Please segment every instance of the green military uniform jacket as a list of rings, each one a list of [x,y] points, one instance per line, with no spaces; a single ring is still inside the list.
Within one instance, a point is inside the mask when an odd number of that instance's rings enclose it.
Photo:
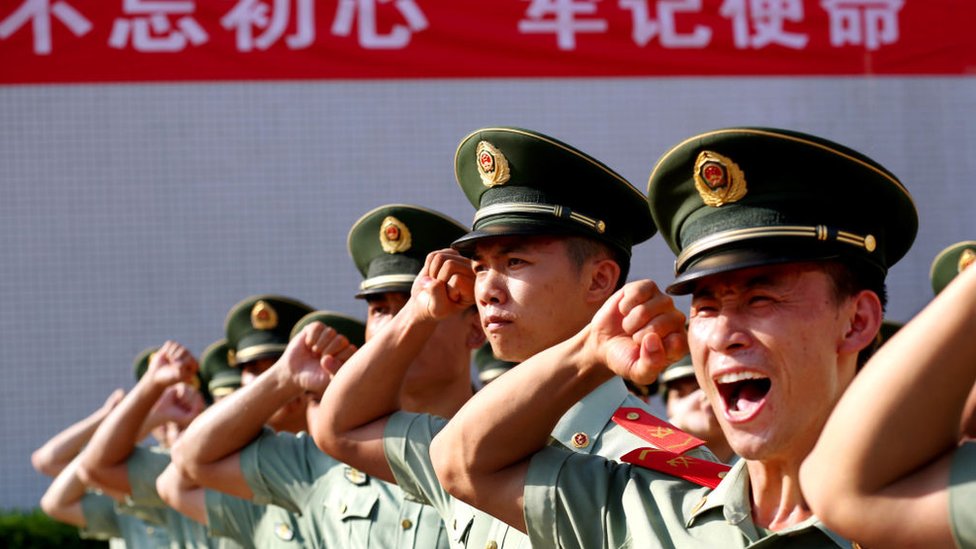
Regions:
[[[210,534],[231,539],[248,548],[267,548],[272,547],[297,549],[307,547],[303,534],[307,527],[300,524],[301,517],[275,505],[259,505],[250,501],[211,490],[206,490],[205,495],[208,529]]]
[[[110,538],[121,539],[126,547],[160,549],[170,547],[170,540],[165,528],[157,524],[148,523],[134,515],[128,513],[111,497],[101,494],[91,492],[84,495],[80,502],[86,526],[80,530],[81,538],[105,539]]]
[[[950,521],[953,535],[958,547],[976,547],[976,442],[967,442],[958,448],[953,457],[950,475],[949,499]]]
[[[436,509],[447,525],[453,547],[485,548],[494,547],[509,549],[530,547],[529,539],[519,531],[496,519],[452,497],[439,484],[429,456],[430,442],[446,423],[445,419],[424,414],[397,412],[390,417],[384,435],[384,446],[387,460],[399,485],[409,497],[431,505]],[[648,442],[630,433],[612,421],[613,413],[622,406],[644,409],[650,413],[647,405],[629,393],[620,378],[614,378],[602,385],[573,406],[558,422],[551,435],[552,443],[582,454],[594,454],[617,460],[631,450],[649,446]],[[690,455],[715,461],[714,457],[706,450],[693,450]]]
[[[772,532],[757,527],[752,521],[748,471],[745,460],[739,460],[714,490],[654,471],[593,456],[585,456],[550,447],[541,451],[531,460],[525,481],[524,515],[529,536],[536,549],[551,547],[580,548],[708,548],[849,548],[853,545],[829,530],[814,517],[786,530]]]
[[[241,469],[257,503],[277,505],[291,512],[302,514],[310,529],[302,532],[307,547],[351,548],[418,548],[427,549],[448,548],[447,536],[440,518],[433,509],[405,499],[397,486],[371,477],[322,453],[308,434],[273,433],[266,431],[241,452]]]
[[[170,463],[170,456],[164,451],[157,448],[151,449],[136,447],[127,461],[128,476],[131,489],[130,501],[133,514],[151,522],[155,522],[165,526],[170,537],[170,547],[177,548],[210,549],[239,549],[241,545],[227,538],[211,538],[206,531],[206,527],[168,507],[160,497],[156,489],[156,479]]]

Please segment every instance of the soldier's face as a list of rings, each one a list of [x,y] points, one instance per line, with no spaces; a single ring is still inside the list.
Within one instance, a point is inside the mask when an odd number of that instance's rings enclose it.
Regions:
[[[815,264],[794,263],[733,271],[705,278],[695,287],[689,319],[689,344],[698,380],[709,399],[734,451],[745,458],[755,460],[802,459],[811,449],[836,401],[853,376],[854,366],[839,361],[839,345],[849,327],[848,300],[838,304],[830,277]]]
[[[586,278],[569,257],[565,240],[556,238],[534,237],[499,237],[485,239],[476,245],[473,264],[476,276],[475,289],[476,302],[485,334],[496,356],[504,360],[519,362],[577,333],[592,317],[593,309],[587,305]]]
[[[669,421],[679,428],[706,441],[706,442],[724,436],[714,412],[708,401],[706,396],[694,377],[688,377],[672,381],[668,384],[666,409]]]
[[[387,324],[402,308],[406,303],[409,298],[409,294],[405,292],[387,292],[378,294],[371,295],[366,298],[367,302],[367,313],[365,339],[368,340]]]

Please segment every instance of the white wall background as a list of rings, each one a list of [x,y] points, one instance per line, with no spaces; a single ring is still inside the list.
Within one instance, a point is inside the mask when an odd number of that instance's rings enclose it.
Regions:
[[[226,309],[249,293],[277,292],[293,296],[316,306],[362,316],[363,306],[351,297],[360,280],[344,248],[347,229],[367,209],[388,202],[422,203],[469,223],[473,213],[453,180],[453,154],[458,141],[473,128],[506,123],[540,130],[580,147],[616,169],[643,190],[654,161],[671,145],[697,132],[731,125],[766,125],[798,129],[834,139],[870,155],[899,175],[916,197],[922,227],[914,249],[889,275],[890,318],[906,320],[929,300],[928,267],[935,254],[949,243],[976,237],[972,205],[976,196],[976,78],[634,79],[483,80],[195,84],[179,85],[22,86],[0,88],[0,447],[0,507],[34,507],[49,481],[31,470],[28,455],[54,433],[99,406],[113,388],[132,386],[131,359],[141,349],[174,337],[198,352],[221,335]],[[660,237],[637,248],[632,275],[669,280],[673,258]]]

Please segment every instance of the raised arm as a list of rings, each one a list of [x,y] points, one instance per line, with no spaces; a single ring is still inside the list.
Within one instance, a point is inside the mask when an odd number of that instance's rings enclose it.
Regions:
[[[473,304],[473,274],[469,261],[452,250],[442,250],[429,254],[422,270],[415,281],[410,298],[401,310],[346,363],[331,382],[310,424],[310,430],[318,446],[328,454],[371,475],[391,482],[395,481],[384,454],[383,435],[387,417],[399,409],[399,393],[408,369],[436,328],[438,320],[453,314],[459,314]]]
[[[674,308],[670,298],[659,292],[652,281],[630,283],[613,295],[596,314],[592,322],[576,335],[532,357],[487,386],[474,396],[435,438],[429,452],[441,485],[456,497],[524,531],[523,496],[526,474],[530,457],[546,445],[550,433],[559,419],[573,404],[616,374],[644,383],[651,383],[663,368],[687,352],[683,315]]]
[[[40,500],[41,509],[53,519],[82,528],[86,525],[81,501],[86,492],[86,486],[78,476],[79,461],[77,457],[66,465],[55,478]]]
[[[976,269],[967,269],[874,355],[841,398],[814,449],[801,468],[801,486],[812,509],[832,529],[867,546],[891,546],[901,544],[931,547],[953,545],[949,516],[949,476],[952,459],[960,440],[960,424],[965,422],[964,408],[976,379]]]
[[[43,474],[52,477],[57,476],[79,453],[101,423],[125,395],[124,389],[119,388],[112,392],[102,406],[83,419],[71,425],[47,441],[31,455],[31,462],[34,469]]]
[[[192,423],[174,446],[172,453],[173,462],[187,478],[201,486],[246,499],[252,499],[254,495],[245,478],[240,461],[240,451],[257,437],[270,417],[280,408],[296,398],[311,392],[316,398],[321,394],[335,370],[355,349],[346,338],[320,323],[316,322],[307,326],[291,340],[286,350],[277,362],[253,381],[214,405]]]
[[[130,392],[102,423],[81,455],[80,475],[85,482],[115,493],[131,494],[126,462],[142,435],[142,427],[151,410],[167,388],[192,377],[198,367],[196,361],[186,348],[175,342],[167,341],[153,356],[146,373]],[[186,410],[187,414],[196,414],[198,410]]]

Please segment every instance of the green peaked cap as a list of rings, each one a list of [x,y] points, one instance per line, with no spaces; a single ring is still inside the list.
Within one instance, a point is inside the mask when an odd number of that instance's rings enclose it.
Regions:
[[[858,261],[873,268],[882,279],[889,268],[905,255],[914,240],[919,220],[911,194],[893,174],[871,159],[851,149],[815,136],[786,130],[762,128],[730,128],[708,132],[687,139],[664,154],[653,169],[648,184],[648,199],[653,218],[676,257],[675,279],[668,289],[671,294],[692,293],[696,279],[725,271],[785,262],[832,259]]]
[[[213,343],[205,349],[200,358],[200,374],[202,385],[206,389],[205,398],[212,403],[214,397],[222,397],[241,387],[241,370],[235,367],[235,354],[231,350],[226,339],[222,339]]]
[[[148,366],[153,354],[160,349],[157,347],[149,347],[140,352],[135,358],[133,362],[133,371],[136,381],[140,380],[147,370]]]
[[[356,297],[362,298],[372,294],[391,292],[409,292],[414,280],[424,264],[427,255],[433,251],[450,247],[451,243],[467,231],[462,224],[441,213],[423,207],[401,204],[390,204],[373,209],[362,216],[351,228],[347,238],[347,248],[363,279]]]
[[[498,358],[493,354],[490,344],[485,343],[474,353],[473,360],[478,371],[479,379],[483,384],[492,381],[509,370],[515,367],[518,363],[505,361]]]
[[[352,317],[331,311],[323,310],[311,312],[300,319],[295,325],[290,334],[290,338],[294,338],[304,327],[314,322],[320,322],[334,329],[338,333],[346,337],[349,342],[360,348],[365,342],[365,323]]]
[[[228,344],[234,351],[234,366],[265,358],[277,358],[286,348],[291,330],[298,320],[314,309],[299,301],[283,296],[266,294],[248,297],[232,307],[225,320],[225,330]]]
[[[934,259],[930,269],[930,280],[934,294],[938,294],[963,270],[976,261],[976,241],[962,241],[945,248]]]
[[[687,354],[681,359],[667,367],[659,376],[657,380],[659,384],[659,393],[666,404],[667,402],[669,385],[680,380],[695,377],[694,367],[692,362],[691,355]]]
[[[471,232],[456,241],[453,246],[463,253],[469,253],[477,240],[494,236],[571,235],[588,236],[611,245],[629,258],[633,246],[650,238],[656,231],[643,195],[624,178],[599,161],[569,145],[546,135],[522,128],[496,127],[477,130],[462,140],[455,154],[455,173],[458,183],[473,206],[477,209]]]

